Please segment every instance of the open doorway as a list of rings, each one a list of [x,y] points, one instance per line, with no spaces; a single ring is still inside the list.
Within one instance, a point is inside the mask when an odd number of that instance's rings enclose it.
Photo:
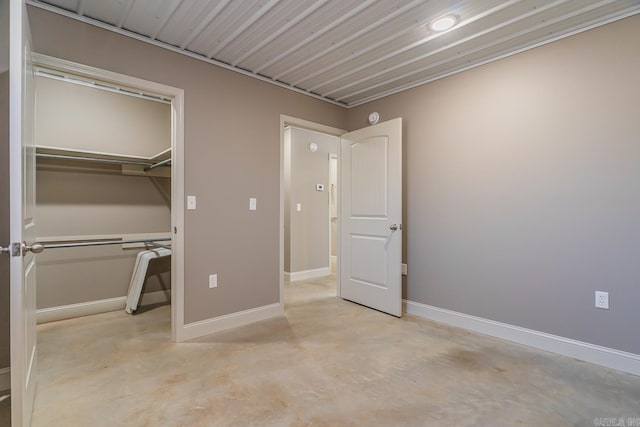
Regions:
[[[288,301],[295,291],[295,298],[306,298],[299,293],[338,296],[337,269],[337,253],[339,249],[338,233],[338,158],[341,130],[288,117],[282,119],[282,187],[283,191],[282,222],[282,277],[281,300],[284,305],[285,293]]]
[[[285,277],[292,283],[299,278],[294,276],[296,265],[289,260],[289,274],[285,275],[285,260],[297,251],[291,244],[291,228],[285,241],[286,226],[304,207],[286,193],[287,183],[292,177],[287,165],[293,163],[288,145],[292,145],[292,138],[285,138],[287,125],[339,137],[337,190],[339,194],[337,228],[336,296],[398,317],[402,316],[402,283],[401,279],[402,231],[402,118],[397,118],[346,133],[336,129],[281,115],[282,142],[281,161],[281,250],[280,254],[281,282],[281,304],[284,310],[285,292]],[[318,150],[317,144],[306,141],[301,144],[303,149]],[[305,275],[321,275],[322,270],[312,269],[305,271]],[[304,171],[302,177],[309,174]]]
[[[41,226],[37,240],[46,247],[39,261],[46,271],[39,276],[50,283],[39,282],[39,323],[121,309],[129,313],[134,312],[143,304],[170,303],[171,337],[178,342],[183,326],[183,237],[178,231],[183,229],[183,90],[34,53],[36,93],[35,147],[37,162],[35,182],[38,189],[36,211]],[[138,298],[131,298],[136,272],[141,286]],[[139,255],[146,250],[156,251],[143,258]]]

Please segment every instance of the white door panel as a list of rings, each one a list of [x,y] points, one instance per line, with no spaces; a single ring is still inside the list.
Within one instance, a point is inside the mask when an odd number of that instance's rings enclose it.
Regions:
[[[356,235],[351,234],[351,280],[356,281],[362,284],[386,288],[387,286],[386,282],[380,279],[387,278],[387,264],[388,258],[386,248],[387,239],[383,237]]]
[[[383,136],[376,136],[361,142],[353,143],[351,147],[351,214],[355,217],[368,217],[387,218],[387,164],[388,138]]]
[[[24,242],[33,243],[36,237],[36,230],[34,217],[35,203],[35,149],[33,137],[33,125],[35,93],[30,46],[30,36],[25,3],[19,0],[9,0],[10,16],[9,106],[10,186],[10,239],[13,245]],[[27,250],[17,250],[13,255],[10,262],[11,324],[11,386],[12,426],[29,426],[35,396],[37,371],[35,321],[36,307],[35,303],[36,291],[35,263],[37,255]]]
[[[402,316],[401,294],[401,266],[402,232],[400,224],[402,216],[402,139],[401,134],[402,122],[399,118],[393,120],[345,134],[341,138],[341,211],[342,225],[341,229],[340,276],[341,297],[396,316]]]

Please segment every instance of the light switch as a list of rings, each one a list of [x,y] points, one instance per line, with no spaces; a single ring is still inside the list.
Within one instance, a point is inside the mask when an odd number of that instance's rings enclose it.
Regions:
[[[195,210],[196,208],[196,196],[187,196],[187,209],[190,210]]]
[[[298,212],[302,212],[302,203],[298,203],[297,205],[296,203],[296,209]]]
[[[257,199],[255,198],[250,198],[249,201],[249,210],[253,211],[257,210]]]

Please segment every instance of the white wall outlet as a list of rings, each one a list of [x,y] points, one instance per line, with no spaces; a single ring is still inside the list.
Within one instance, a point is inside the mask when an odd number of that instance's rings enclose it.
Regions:
[[[609,296],[608,292],[600,291],[595,291],[595,307],[598,308],[605,309],[609,309]]]
[[[255,198],[250,198],[249,201],[249,210],[252,211],[256,211],[257,209],[257,199]]]
[[[296,208],[297,212],[301,212],[302,210],[302,205],[301,203],[297,203],[296,206]]]
[[[217,274],[212,274],[210,275],[209,276],[209,288],[215,288],[218,286],[217,279]]]
[[[408,267],[406,263],[402,263],[401,266],[401,273],[406,276],[408,273]]]
[[[187,196],[187,209],[190,210],[195,210],[196,208],[196,196]]]

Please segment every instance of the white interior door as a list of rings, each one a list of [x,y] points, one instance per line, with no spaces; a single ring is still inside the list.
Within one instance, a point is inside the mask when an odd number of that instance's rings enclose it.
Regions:
[[[33,137],[33,117],[35,97],[33,73],[31,63],[30,36],[25,3],[20,0],[10,0],[10,37],[9,88],[10,200],[10,219],[11,259],[10,263],[11,327],[11,368],[12,426],[30,426],[36,384],[35,287],[35,254],[21,242],[34,242],[36,237],[34,217],[35,199],[35,149]]]
[[[340,251],[340,292],[342,298],[400,317],[402,313],[401,264],[402,240],[402,118],[392,120],[342,135],[341,140],[340,175],[341,183],[340,208],[341,212]]]

